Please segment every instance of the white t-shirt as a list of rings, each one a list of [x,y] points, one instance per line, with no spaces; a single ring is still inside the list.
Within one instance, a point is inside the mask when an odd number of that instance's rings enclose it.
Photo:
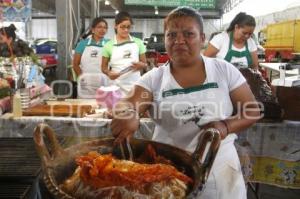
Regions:
[[[224,59],[229,49],[230,38],[228,33],[227,32],[223,32],[216,35],[211,39],[210,44],[212,45],[219,50],[219,51],[216,56],[217,58]],[[251,52],[257,51],[257,46],[252,38],[250,38],[247,40],[248,46],[248,50]],[[248,65],[246,57],[240,58],[232,57],[231,63],[243,63],[244,65]],[[233,50],[241,52],[246,50],[246,49],[245,45],[243,48],[236,48],[233,44],[232,47]]]
[[[230,97],[230,92],[237,88],[246,82],[245,78],[242,75],[233,65],[223,60],[212,58],[203,57],[206,73],[206,81],[201,85],[188,88],[182,88],[177,82],[171,73],[170,64],[167,63],[159,68],[155,68],[145,74],[136,84],[144,88],[152,93],[154,97],[154,108],[158,107],[159,111],[155,113],[153,109],[151,114],[156,124],[154,134],[152,139],[158,142],[161,142],[175,146],[190,152],[194,152],[201,133],[200,129],[202,125],[211,121],[217,121],[227,118],[232,115],[233,107]],[[200,197],[207,199],[213,199],[217,198],[224,199],[230,198],[235,199],[246,199],[246,191],[237,153],[233,143],[237,136],[235,133],[230,134],[222,141],[207,181],[206,182],[204,191]],[[228,183],[228,179],[234,179],[233,183]]]
[[[207,77],[203,85],[189,88],[182,88],[177,82],[170,71],[170,64],[166,64],[158,68],[155,68],[145,74],[136,84],[144,88],[152,93],[154,98],[153,102],[160,112],[152,113],[156,126],[153,138],[154,140],[178,146],[187,150],[188,149],[192,151],[195,146],[192,142],[194,138],[198,134],[200,126],[212,121],[216,121],[228,118],[233,113],[233,107],[229,93],[240,86],[246,81],[242,74],[231,64],[223,60],[214,58],[210,58],[202,56],[205,64],[206,75]],[[203,110],[201,119],[195,118],[196,120],[187,121],[183,118],[188,116],[186,115],[175,116],[168,112],[186,113],[190,111],[191,107],[195,111]],[[176,134],[179,129],[183,128],[185,132],[185,136],[189,134],[188,138],[178,138]],[[181,103],[182,105],[166,107],[164,106],[164,102],[170,102],[170,104]],[[179,94],[173,94],[169,97],[164,96],[168,91]],[[206,89],[211,85],[216,85],[218,86]],[[192,104],[187,108],[185,104]],[[200,86],[205,87],[203,90]],[[180,95],[185,92],[187,94]],[[160,118],[156,116],[160,114]],[[190,90],[195,90],[191,92]]]
[[[225,91],[231,91],[238,87],[246,81],[242,74],[231,64],[227,62],[222,59],[210,58],[202,55],[205,65],[206,72],[209,72],[209,75],[212,75],[211,79],[214,80],[228,88],[229,89]],[[136,84],[144,88],[154,94],[154,101],[158,100],[159,96],[159,93],[163,90],[175,89],[180,87],[181,88],[173,77],[173,76],[170,72],[170,67],[169,62],[157,68],[154,68],[150,71],[143,75]],[[171,79],[171,84],[165,85],[162,89],[162,79]],[[204,81],[207,82],[207,79]]]

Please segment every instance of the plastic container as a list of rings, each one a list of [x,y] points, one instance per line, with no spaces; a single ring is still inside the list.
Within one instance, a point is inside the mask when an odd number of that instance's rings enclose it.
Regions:
[[[281,84],[283,87],[285,84],[285,72],[286,68],[285,70],[285,65],[280,65],[279,68],[280,78],[279,76]]]
[[[122,95],[122,94],[119,87],[117,86],[111,86],[105,87],[101,86],[103,87],[98,88],[96,94],[96,100],[98,105],[102,107],[105,107],[109,109],[112,109],[117,102],[121,99]]]
[[[22,115],[22,110],[21,97],[19,92],[17,91],[14,96],[13,99],[13,117],[21,117]]]

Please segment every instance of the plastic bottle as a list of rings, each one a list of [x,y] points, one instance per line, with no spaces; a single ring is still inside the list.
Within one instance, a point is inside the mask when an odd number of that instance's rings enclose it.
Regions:
[[[285,65],[280,65],[279,68],[280,78],[279,76],[280,80],[280,83],[283,87],[285,83]]]
[[[13,117],[21,117],[22,115],[22,110],[21,97],[19,91],[18,91],[14,94],[13,99]]]

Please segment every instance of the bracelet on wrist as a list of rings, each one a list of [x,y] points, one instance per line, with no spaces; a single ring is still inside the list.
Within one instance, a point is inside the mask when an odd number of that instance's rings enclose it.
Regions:
[[[138,112],[133,108],[128,108],[118,111],[115,112],[117,116],[119,114],[133,113],[137,115],[138,116],[139,116]]]
[[[226,133],[228,136],[229,132],[230,134],[227,122],[224,120],[220,120],[221,124],[222,122],[226,128]]]

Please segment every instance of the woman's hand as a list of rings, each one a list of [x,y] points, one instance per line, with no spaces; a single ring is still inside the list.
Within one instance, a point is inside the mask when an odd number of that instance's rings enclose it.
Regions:
[[[132,67],[133,70],[141,70],[147,67],[147,64],[143,62],[139,61],[140,62],[133,62],[131,67]]]
[[[205,130],[210,128],[214,128],[218,130],[220,133],[221,138],[222,140],[226,138],[226,137],[229,133],[228,125],[226,121],[224,120],[220,121],[214,121],[207,124],[202,127],[201,129]]]
[[[120,75],[120,73],[109,71],[108,73],[107,71],[107,76],[112,80],[113,80],[117,79]]]
[[[138,130],[139,126],[139,118],[138,114],[135,110],[130,108],[127,108],[123,110],[113,110],[112,115],[113,115],[113,119],[111,123],[111,128],[113,136],[116,137],[115,143],[119,143],[121,142],[128,137],[130,137]]]

